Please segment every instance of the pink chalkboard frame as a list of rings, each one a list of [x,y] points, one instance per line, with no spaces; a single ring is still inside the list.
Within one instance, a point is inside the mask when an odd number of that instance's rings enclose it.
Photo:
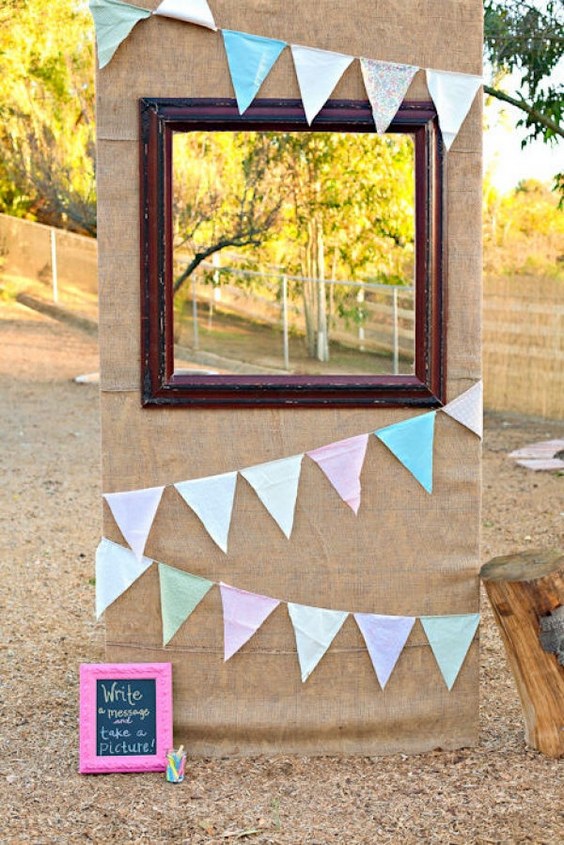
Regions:
[[[173,745],[172,708],[172,663],[140,663],[124,664],[84,664],[80,665],[79,772],[83,774],[96,773],[160,771],[166,771],[166,753]],[[155,680],[156,704],[156,751],[154,755],[99,756],[96,752],[97,726],[96,700],[97,681],[102,679],[123,680]]]

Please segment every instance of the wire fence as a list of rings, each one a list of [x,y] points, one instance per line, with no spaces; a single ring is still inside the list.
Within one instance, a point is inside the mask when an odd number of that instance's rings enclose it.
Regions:
[[[281,336],[280,356],[283,369],[292,370],[289,340],[291,333],[305,335],[307,330],[302,291],[304,285],[313,284],[323,289],[318,294],[326,299],[326,320],[328,339],[349,349],[390,357],[392,373],[400,373],[400,359],[406,368],[412,366],[414,351],[414,292],[412,286],[396,286],[360,281],[328,279],[316,279],[279,272],[263,272],[202,262],[198,271],[192,275],[189,298],[190,306],[180,310],[180,315],[189,313],[193,348],[200,350],[199,323],[206,313],[211,320],[214,310],[234,314],[242,318],[279,328]],[[314,319],[318,333],[321,326],[315,314]]]
[[[94,239],[30,221],[0,214],[0,271],[4,279],[12,283],[16,289],[23,288],[36,296],[92,318],[97,318],[98,292],[97,253],[97,243]]]
[[[486,407],[493,410],[512,411],[558,419],[564,417],[564,283],[559,279],[528,276],[486,277],[484,285],[483,362]],[[47,300],[83,314],[95,315],[97,310],[97,245],[95,240],[31,222],[0,214],[0,285],[13,278],[20,279]],[[190,290],[189,302],[198,314],[197,325],[210,318],[218,304],[246,318],[260,319],[282,330],[280,357],[290,368],[292,359],[285,357],[285,348],[294,326],[304,328],[296,290],[304,280],[277,272],[264,277],[259,290],[251,271],[231,266],[231,276],[239,278],[239,283],[205,284],[201,278],[195,280],[195,290]],[[355,282],[347,286],[357,296],[362,291],[365,299],[357,305],[373,310],[374,316],[370,326],[332,315],[331,336],[357,348],[387,348],[393,359],[413,349],[413,290]],[[245,278],[244,273],[257,289],[251,296],[241,283]],[[208,274],[219,268],[209,264],[205,269]],[[327,284],[345,284],[331,280]]]

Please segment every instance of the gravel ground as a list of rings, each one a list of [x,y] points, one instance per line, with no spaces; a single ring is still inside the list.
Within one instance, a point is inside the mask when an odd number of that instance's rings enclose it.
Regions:
[[[93,553],[99,538],[101,519],[98,454],[99,423],[97,386],[73,384],[72,377],[98,369],[96,341],[85,333],[12,303],[0,303],[0,410],[3,531],[0,535],[0,599],[2,683],[0,705],[0,843],[19,843],[225,843],[240,841],[297,845],[416,843],[562,843],[564,838],[562,765],[525,748],[519,702],[486,601],[483,606],[481,678],[481,738],[478,748],[383,758],[301,758],[190,760],[185,784],[172,786],[159,774],[79,776],[77,772],[77,673],[79,663],[103,661],[103,626],[94,620]],[[525,417],[488,415],[484,448],[483,560],[523,548],[561,546],[564,524],[563,478],[553,473],[536,473],[517,467],[506,456],[508,452],[535,440],[564,437],[564,424]]]

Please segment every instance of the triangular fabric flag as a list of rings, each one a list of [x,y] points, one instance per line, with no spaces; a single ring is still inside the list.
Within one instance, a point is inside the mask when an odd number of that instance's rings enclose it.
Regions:
[[[429,69],[427,69],[426,74],[428,88],[438,114],[439,123],[444,144],[448,151],[469,111],[478,90],[483,81],[481,76]]]
[[[240,114],[243,114],[252,102],[280,54],[287,45],[286,42],[262,37],[242,32],[227,30],[222,31],[229,68]]]
[[[348,611],[340,611],[288,603],[288,609],[295,635],[302,682],[305,682],[322,658],[345,621],[348,615]]]
[[[149,567],[154,562],[150,559],[143,556],[139,562],[132,551],[103,537],[96,551],[96,616],[100,617],[106,608],[111,604],[137,580]]]
[[[107,65],[121,43],[129,34],[138,21],[151,17],[151,11],[117,0],[90,0],[89,5],[96,27],[96,36],[98,52],[98,60],[100,69]]]
[[[363,434],[330,444],[305,453],[319,466],[340,496],[349,506],[357,515],[361,500],[361,492],[360,475],[364,462],[369,434]]]
[[[163,638],[163,646],[168,643],[212,587],[214,583],[208,580],[174,568],[159,562],[159,573]]]
[[[276,607],[280,604],[279,600],[237,589],[220,582],[220,589],[223,608],[224,628],[224,660],[226,661],[242,647],[254,634]]]
[[[483,437],[483,383],[480,381],[466,391],[444,406],[441,410],[476,434],[481,438]]]
[[[365,641],[378,680],[382,689],[384,689],[408,638],[416,619],[415,617],[390,616],[360,613],[355,613],[354,616]]]
[[[218,30],[207,0],[164,0],[160,4],[153,12],[154,15],[169,17],[208,28],[215,31]]]
[[[379,61],[360,57],[360,61],[363,78],[378,133],[384,133],[395,116],[402,102],[414,76],[420,68],[416,66]]]
[[[354,60],[353,56],[346,55],[339,53],[295,45],[290,45],[299,87],[307,121],[310,124],[329,98],[344,72]]]
[[[449,690],[451,690],[461,668],[480,621],[480,613],[458,615],[432,616],[419,617],[444,680]]]
[[[187,504],[198,516],[214,542],[226,553],[237,477],[237,471],[181,482],[174,485]]]
[[[292,531],[303,454],[301,454],[249,467],[239,472],[253,488],[261,501],[288,539]]]
[[[409,470],[428,493],[432,493],[434,427],[436,412],[435,411],[414,417],[378,430],[374,432],[375,436],[380,439],[402,464]]]
[[[116,522],[124,538],[140,561],[164,490],[163,486],[125,492],[120,492],[104,495]]]

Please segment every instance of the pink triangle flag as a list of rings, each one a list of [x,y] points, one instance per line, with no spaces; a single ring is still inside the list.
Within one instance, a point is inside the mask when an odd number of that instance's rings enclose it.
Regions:
[[[480,381],[450,402],[441,409],[446,414],[454,419],[482,438],[483,434],[483,383]]]
[[[395,116],[402,102],[415,74],[420,69],[416,66],[378,61],[360,57],[361,68],[367,94],[371,104],[374,119],[378,133],[384,133]]]
[[[357,515],[361,500],[361,490],[360,477],[365,457],[369,434],[363,434],[329,444],[306,453],[320,468],[343,500]]]
[[[238,651],[254,634],[276,607],[280,604],[279,600],[237,589],[220,582],[220,589],[223,608],[224,626],[224,660],[226,661]]]
[[[415,622],[415,617],[387,616],[373,614],[355,613],[354,616],[365,641],[378,680],[382,689],[384,689],[404,647]]]
[[[118,492],[104,495],[116,522],[124,538],[140,562],[143,557],[144,549],[164,490],[164,486],[155,487],[125,492]]]

